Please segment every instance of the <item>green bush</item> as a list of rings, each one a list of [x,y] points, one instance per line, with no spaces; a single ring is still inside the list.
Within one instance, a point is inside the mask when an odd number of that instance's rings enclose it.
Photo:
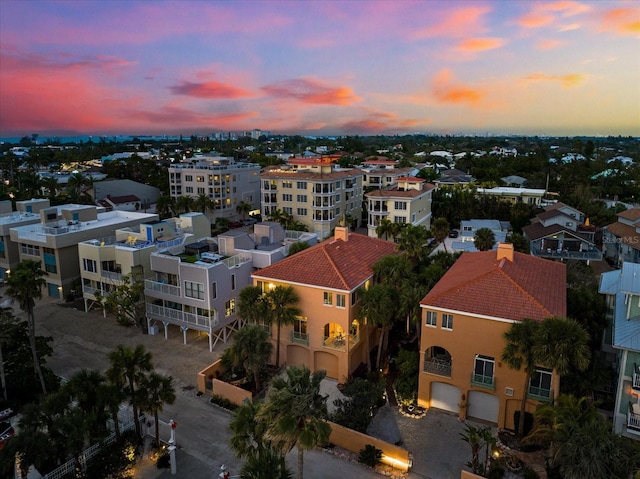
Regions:
[[[358,461],[361,463],[371,467],[374,467],[381,462],[382,456],[382,451],[371,444],[367,444],[359,453]]]
[[[379,406],[379,401],[383,396],[385,388],[383,384],[374,382],[361,378],[357,378],[345,385],[342,391],[346,399],[337,399],[333,402],[336,407],[334,411],[331,415],[331,420],[345,427],[361,432],[365,433],[368,426],[372,419],[375,408]]]
[[[227,399],[219,395],[213,395],[210,400],[210,403],[229,410],[233,410],[237,409],[238,406],[234,403]]]

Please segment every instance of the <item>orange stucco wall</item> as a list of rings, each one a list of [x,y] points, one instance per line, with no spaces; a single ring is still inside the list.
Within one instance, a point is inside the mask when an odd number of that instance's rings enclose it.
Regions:
[[[293,326],[282,326],[281,331],[280,364],[293,365],[299,366],[305,364],[313,371],[320,369],[326,369],[329,377],[336,379],[340,382],[346,382],[352,372],[362,363],[366,363],[367,358],[365,329],[365,325],[359,323],[359,341],[354,343],[345,342],[344,350],[323,345],[325,333],[325,325],[329,324],[329,334],[333,335],[339,330],[343,332],[345,338],[349,335],[353,321],[359,319],[357,312],[358,304],[351,306],[351,292],[315,288],[303,285],[293,284],[292,286],[300,299],[297,306],[302,312],[302,316],[307,318],[307,325],[308,345],[297,341],[292,341]],[[377,345],[377,330],[369,327],[370,341],[369,350]],[[273,352],[273,361],[275,362],[277,330],[273,325],[271,338],[274,345]],[[324,291],[333,293],[333,305],[324,305]],[[340,294],[345,296],[345,307],[337,307],[337,297]],[[300,348],[305,349],[309,354],[303,353]],[[274,286],[280,284],[272,282]],[[256,286],[258,280],[254,280]]]
[[[499,400],[498,427],[514,429],[513,413],[519,410],[525,384],[525,374],[510,368],[500,360],[504,345],[504,334],[511,326],[511,322],[480,318],[453,312],[453,330],[442,329],[442,311],[427,307],[422,310],[422,320],[418,401],[421,406],[430,407],[432,383],[442,382],[456,386],[461,391],[459,405],[463,403],[462,394],[467,402],[471,391],[479,391],[497,396]],[[452,359],[451,378],[424,372],[425,351],[433,346],[440,346],[448,351]],[[471,376],[475,362],[475,358],[478,354],[495,358],[494,377],[495,390],[471,385]],[[426,311],[435,311],[439,314],[437,327],[426,326]],[[559,387],[558,375],[554,373],[552,379],[552,393],[557,394]],[[527,411],[533,412],[538,402],[529,398],[527,402]],[[506,396],[506,388],[513,388],[513,396]],[[466,415],[466,408],[461,409],[462,416]]]

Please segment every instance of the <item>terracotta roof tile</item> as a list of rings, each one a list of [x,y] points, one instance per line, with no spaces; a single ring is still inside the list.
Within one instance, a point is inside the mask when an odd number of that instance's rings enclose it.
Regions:
[[[617,216],[623,218],[628,219],[634,221],[640,219],[640,208],[634,208],[632,209],[628,209],[617,214]]]
[[[632,248],[640,250],[640,233],[637,232],[636,227],[628,225],[618,222],[606,226],[606,230],[619,238],[621,242],[627,245]]]
[[[349,291],[354,289],[373,275],[372,267],[381,257],[392,254],[398,254],[395,243],[350,232],[347,241],[331,238],[282,260],[272,265],[255,272],[252,277],[271,279],[277,281],[304,284],[327,288]]]
[[[496,250],[485,252],[465,252],[421,302],[421,304],[475,314],[514,320],[529,318],[540,320],[552,316],[566,316],[566,268],[564,264],[551,261],[516,252],[514,252],[513,262],[506,259],[497,260]]]

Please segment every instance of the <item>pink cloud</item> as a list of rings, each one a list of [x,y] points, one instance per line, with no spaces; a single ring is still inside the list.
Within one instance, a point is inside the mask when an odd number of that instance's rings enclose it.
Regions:
[[[250,92],[231,85],[215,81],[211,81],[199,83],[183,81],[176,85],[169,87],[172,94],[189,96],[198,98],[215,99],[232,99],[245,98],[253,96]]]
[[[601,30],[608,31],[612,31],[620,35],[636,35],[640,34],[640,8],[619,8],[609,10],[602,16],[601,25]]]
[[[150,124],[156,127],[168,128],[191,127],[195,125],[201,127],[219,128],[226,127],[237,127],[239,123],[249,118],[256,117],[257,112],[234,112],[218,114],[213,115],[184,108],[177,106],[164,106],[154,111],[152,110],[136,109],[127,111],[127,116],[134,120],[138,120],[145,124]]]
[[[470,52],[481,51],[499,48],[505,44],[505,40],[498,38],[472,38],[461,41],[456,48],[461,51]]]
[[[557,40],[549,39],[547,40],[541,40],[541,41],[537,43],[536,47],[541,50],[546,50],[553,49],[557,48],[563,44],[564,43]]]
[[[555,22],[558,16],[567,17],[578,15],[587,12],[592,8],[589,5],[579,2],[571,0],[561,0],[554,2],[545,2],[535,3],[531,11],[521,17],[515,22],[524,28],[540,28],[551,24]]]
[[[360,100],[349,87],[343,86],[327,86],[314,79],[305,78],[284,81],[276,84],[261,87],[269,95],[280,98],[292,98],[304,103],[326,105],[339,105],[346,106]]]
[[[573,73],[575,74],[555,75],[550,75],[542,73],[534,73],[525,77],[524,80],[527,82],[556,82],[560,83],[563,87],[568,88],[579,86],[581,84],[586,80],[587,76],[583,74]]]
[[[545,26],[553,22],[554,18],[552,15],[547,14],[539,12],[531,12],[525,15],[524,15],[517,20],[517,22],[521,27],[526,28],[537,28]]]
[[[441,18],[437,18],[434,24],[413,32],[411,36],[414,39],[420,39],[443,36],[446,37],[483,33],[486,29],[483,22],[483,16],[492,10],[487,6],[478,6],[474,5],[457,8],[445,13]]]
[[[432,94],[438,102],[452,104],[465,104],[469,106],[478,106],[485,96],[485,93],[480,89],[475,88],[456,82],[453,74],[449,69],[444,69],[437,73],[432,81],[431,88]]]

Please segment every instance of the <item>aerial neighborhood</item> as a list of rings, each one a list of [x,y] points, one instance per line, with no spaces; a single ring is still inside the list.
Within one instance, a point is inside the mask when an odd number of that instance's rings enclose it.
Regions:
[[[44,475],[71,462],[87,473],[93,460],[83,451],[111,434],[118,438],[128,430],[155,443],[158,466],[175,468],[175,443],[161,411],[176,401],[175,379],[155,373],[144,351],[120,346],[109,355],[110,366],[92,387],[86,378],[60,378],[46,363],[57,343],[38,333],[40,303],[70,308],[69,321],[93,321],[111,325],[112,336],[131,334],[179,358],[194,346],[208,358],[189,373],[198,397],[229,409],[231,447],[247,467],[268,453],[282,459],[296,445],[298,453],[331,443],[374,469],[404,478],[439,461],[454,460],[455,477],[629,477],[640,470],[640,171],[640,144],[635,138],[469,137],[464,136],[290,137],[257,131],[186,138],[137,137],[66,143],[34,136],[0,144],[0,274],[2,299],[0,349],[2,381],[0,455],[3,473],[25,478],[30,466]],[[95,427],[70,449],[61,441],[52,454],[39,454],[32,437],[55,441],[53,419],[45,429],[32,422],[34,403],[44,412],[55,406],[45,398],[66,393],[65,412],[83,408]],[[461,432],[453,439],[465,456],[433,457],[403,437],[402,423],[417,424],[436,415],[452,418]],[[401,418],[398,441],[374,436],[381,406]],[[248,453],[238,442],[250,432],[240,430],[244,413],[270,431],[252,439],[262,453]],[[292,433],[283,446],[274,439],[284,434],[277,426],[295,417],[314,431],[308,444]],[[112,385],[121,390],[114,407],[80,391]],[[126,361],[139,354],[138,372],[127,376]],[[425,426],[416,426],[420,441],[435,434]],[[597,474],[580,475],[586,457]],[[318,392],[320,382],[330,387],[329,400]],[[288,404],[285,393],[306,393]],[[274,460],[281,473],[288,466]]]

